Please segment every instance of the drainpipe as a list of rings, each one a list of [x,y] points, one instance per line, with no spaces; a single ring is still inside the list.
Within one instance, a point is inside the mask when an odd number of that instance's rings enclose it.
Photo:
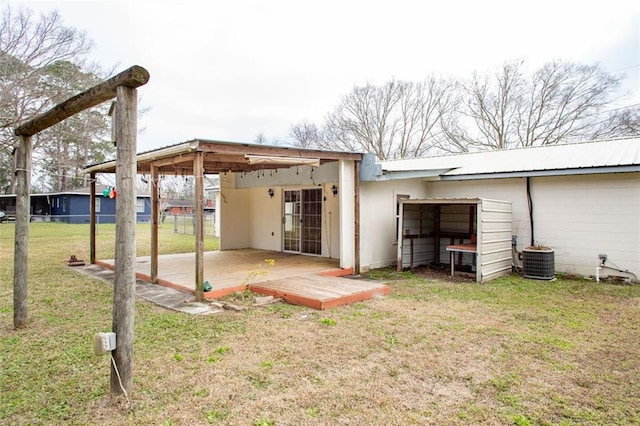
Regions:
[[[534,228],[533,211],[533,202],[531,194],[531,186],[530,177],[526,177],[526,191],[528,203],[529,217],[530,224],[531,236],[530,246],[535,246]]]

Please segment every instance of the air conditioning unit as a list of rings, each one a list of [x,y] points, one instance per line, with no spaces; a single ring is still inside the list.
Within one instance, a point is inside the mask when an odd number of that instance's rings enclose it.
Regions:
[[[551,280],[555,278],[555,271],[554,250],[546,247],[528,247],[523,249],[523,276],[526,278],[545,280]]]

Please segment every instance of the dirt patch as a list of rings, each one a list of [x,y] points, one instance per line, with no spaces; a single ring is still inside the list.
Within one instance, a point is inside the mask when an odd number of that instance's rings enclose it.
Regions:
[[[476,282],[475,272],[470,271],[458,271],[457,269],[453,277],[450,273],[450,266],[445,264],[438,264],[436,265],[425,265],[410,269],[411,272],[420,277],[432,281],[463,282]]]

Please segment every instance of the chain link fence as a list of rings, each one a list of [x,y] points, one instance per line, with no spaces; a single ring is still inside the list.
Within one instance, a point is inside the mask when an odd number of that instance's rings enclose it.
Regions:
[[[162,217],[161,222],[167,224],[173,223],[174,233],[193,235],[195,235],[195,215],[183,214],[185,215],[167,215]],[[205,214],[203,219],[204,221],[204,235],[212,236],[216,236],[215,227],[215,214]]]

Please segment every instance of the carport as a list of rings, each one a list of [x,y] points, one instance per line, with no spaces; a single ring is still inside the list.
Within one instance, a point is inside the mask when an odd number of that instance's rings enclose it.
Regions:
[[[399,202],[398,229],[397,267],[399,271],[421,265],[449,263],[452,272],[456,269],[468,269],[475,273],[476,282],[485,282],[511,272],[512,256],[512,207],[510,202],[477,198],[457,198],[455,199],[404,199]]]

